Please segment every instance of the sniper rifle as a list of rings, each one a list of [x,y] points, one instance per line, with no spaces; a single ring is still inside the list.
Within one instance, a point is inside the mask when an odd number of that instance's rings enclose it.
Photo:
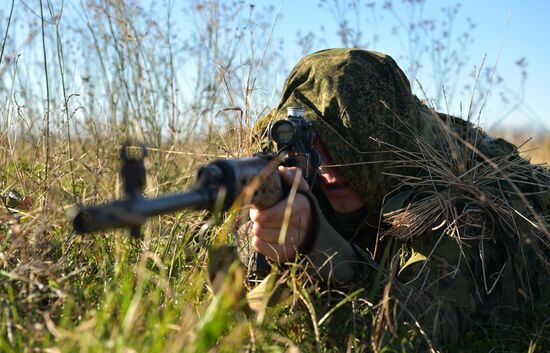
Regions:
[[[203,209],[213,211],[228,211],[237,200],[244,205],[250,204],[260,209],[264,209],[270,207],[288,195],[289,188],[284,185],[277,170],[277,165],[300,167],[304,176],[310,187],[314,182],[320,162],[320,156],[313,146],[316,134],[311,123],[304,116],[305,110],[301,107],[288,107],[286,118],[269,125],[269,138],[277,145],[277,153],[258,153],[252,157],[228,159],[220,159],[209,163],[198,170],[195,186],[190,191],[164,195],[154,198],[143,197],[146,177],[144,162],[148,150],[143,145],[138,147],[125,145],[120,148],[121,166],[121,178],[123,182],[124,196],[121,200],[117,200],[100,205],[81,208],[73,220],[73,228],[78,233],[90,233],[115,228],[129,228],[131,237],[140,238],[140,227],[150,217],[170,213],[185,209]]]

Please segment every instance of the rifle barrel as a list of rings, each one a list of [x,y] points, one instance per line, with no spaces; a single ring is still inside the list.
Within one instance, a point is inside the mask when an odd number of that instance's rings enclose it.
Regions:
[[[164,214],[184,209],[202,209],[207,208],[212,205],[216,194],[205,188],[199,189],[187,192],[164,195],[157,198],[135,198],[112,202],[102,205],[85,208],[79,211],[73,221],[74,230],[78,233],[88,233],[112,228],[127,227],[134,227],[142,225],[148,217]]]

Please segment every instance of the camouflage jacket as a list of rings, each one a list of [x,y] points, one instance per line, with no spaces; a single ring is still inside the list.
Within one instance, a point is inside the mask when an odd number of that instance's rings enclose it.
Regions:
[[[306,115],[312,122],[336,163],[343,166],[342,171],[365,201],[366,208],[357,214],[344,217],[335,214],[319,191],[304,192],[311,202],[314,216],[314,240],[306,255],[310,272],[329,287],[371,287],[380,285],[379,274],[392,283],[392,295],[402,308],[396,318],[403,322],[416,322],[438,342],[454,342],[475,322],[532,307],[548,283],[550,238],[550,174],[547,170],[529,163],[519,155],[516,147],[504,140],[492,138],[466,121],[431,110],[413,95],[405,75],[388,55],[354,49],[334,49],[318,52],[301,60],[288,77],[279,106],[258,123],[258,131],[262,131],[267,122],[283,118],[288,105],[297,100],[308,108]]]

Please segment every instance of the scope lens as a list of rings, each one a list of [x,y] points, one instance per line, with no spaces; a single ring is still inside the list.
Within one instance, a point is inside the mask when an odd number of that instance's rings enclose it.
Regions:
[[[286,120],[282,120],[275,123],[272,127],[271,131],[272,139],[278,144],[288,144],[293,140],[295,133],[294,125],[290,122]]]

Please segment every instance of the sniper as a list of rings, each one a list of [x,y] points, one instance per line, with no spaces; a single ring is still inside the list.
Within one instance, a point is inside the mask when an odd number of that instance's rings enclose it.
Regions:
[[[548,302],[550,231],[550,174],[547,169],[531,164],[519,155],[516,147],[503,139],[493,138],[469,122],[433,110],[411,93],[409,81],[392,58],[384,54],[356,49],[329,49],[304,57],[294,68],[286,80],[279,105],[256,124],[259,139],[265,138],[268,125],[287,117],[287,108],[299,104],[317,132],[314,145],[321,158],[316,180],[308,185],[296,167],[278,167],[283,183],[298,189],[292,200],[286,198],[266,209],[250,208],[249,219],[238,230],[241,258],[251,278],[263,278],[262,257],[282,272],[292,263],[297,263],[311,281],[326,288],[349,293],[355,289],[364,289],[363,293],[371,293],[374,284],[385,288],[388,311],[376,323],[390,327],[405,326],[422,332],[432,346],[454,344],[468,332],[488,324],[504,320]],[[249,304],[254,307],[254,298],[264,298],[265,280],[249,292]],[[337,326],[346,326],[345,318]],[[375,302],[381,298],[366,298]]]

